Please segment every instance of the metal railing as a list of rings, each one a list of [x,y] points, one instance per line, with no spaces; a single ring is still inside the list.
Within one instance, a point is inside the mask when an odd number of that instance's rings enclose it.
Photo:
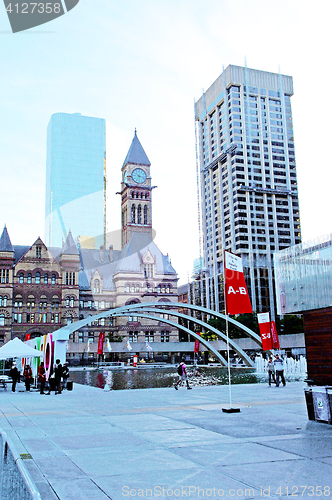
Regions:
[[[6,433],[0,429],[0,500],[41,500],[41,496],[33,482],[23,462],[22,456],[18,454]]]

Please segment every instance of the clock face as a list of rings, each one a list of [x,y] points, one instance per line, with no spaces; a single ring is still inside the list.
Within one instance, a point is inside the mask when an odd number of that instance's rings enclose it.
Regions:
[[[141,184],[145,182],[147,176],[144,170],[140,168],[137,168],[133,170],[132,174],[132,178],[136,183]]]

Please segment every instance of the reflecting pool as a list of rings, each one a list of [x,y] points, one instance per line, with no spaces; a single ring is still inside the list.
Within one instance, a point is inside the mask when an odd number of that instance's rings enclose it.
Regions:
[[[175,366],[165,368],[151,368],[105,369],[70,370],[70,379],[77,383],[97,387],[103,389],[107,383],[111,390],[141,389],[148,388],[164,388],[171,387],[178,379]],[[193,368],[188,368],[189,383],[193,386],[216,385],[223,385],[228,384],[228,369],[221,367],[203,367],[199,366],[199,373],[195,374]],[[231,384],[263,383],[267,383],[267,374],[255,373],[255,368],[233,368],[231,371]],[[292,375],[291,380],[302,380],[306,377],[293,377]],[[285,376],[286,380],[291,378]]]

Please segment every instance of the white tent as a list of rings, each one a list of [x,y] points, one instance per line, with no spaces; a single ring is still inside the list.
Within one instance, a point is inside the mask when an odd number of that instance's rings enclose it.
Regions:
[[[33,357],[42,357],[43,353],[40,351],[29,346],[16,337],[8,342],[0,348],[0,359],[18,358]]]

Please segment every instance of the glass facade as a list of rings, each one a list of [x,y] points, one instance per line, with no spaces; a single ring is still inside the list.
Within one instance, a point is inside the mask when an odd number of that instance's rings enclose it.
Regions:
[[[81,236],[95,237],[97,247],[104,244],[105,213],[106,167],[106,123],[104,119],[84,116],[78,113],[73,114],[57,113],[51,116],[47,131],[46,189],[45,212],[45,242],[47,246],[61,246],[70,229],[74,238]]]
[[[297,313],[330,307],[332,306],[332,234],[317,239],[288,248],[274,254],[274,259],[278,314]]]
[[[217,285],[223,272],[223,249],[241,255],[254,312],[270,311],[273,319],[275,312],[273,252],[301,243],[301,234],[291,104],[290,99],[293,92],[292,77],[236,66],[228,66],[219,77],[195,104],[196,127],[200,173],[200,184],[203,237],[205,264],[211,278],[211,307],[223,309],[222,289]]]

